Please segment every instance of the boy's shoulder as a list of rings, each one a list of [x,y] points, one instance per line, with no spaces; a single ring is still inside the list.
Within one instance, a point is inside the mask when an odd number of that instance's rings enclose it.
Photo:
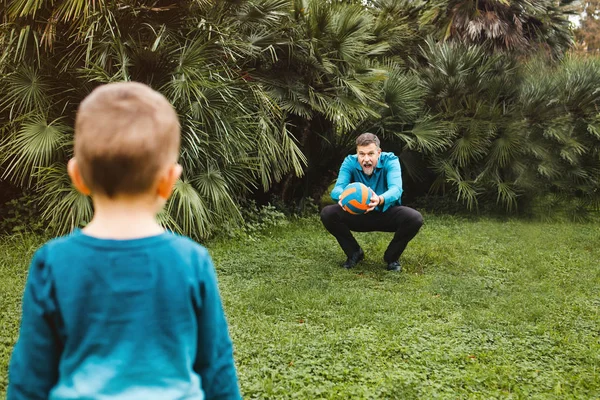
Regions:
[[[100,239],[86,235],[79,231],[75,231],[69,235],[51,239],[36,251],[30,263],[30,271],[34,271],[42,280],[60,281],[67,284],[104,271],[108,265],[115,265],[125,262],[140,262],[140,260],[156,260],[152,264],[156,268],[168,270],[171,276],[182,274],[193,280],[213,273],[214,265],[207,249],[203,246],[187,237],[168,232],[155,236],[137,239],[123,240],[114,240]]]
[[[120,240],[106,239],[101,239],[84,234],[81,230],[76,230],[67,235],[51,239],[40,247],[36,252],[36,256],[47,257],[54,255],[65,255],[71,252],[79,252],[83,250],[94,251],[100,251],[111,250],[115,251],[124,250],[141,250],[161,252],[164,251],[172,251],[182,254],[192,254],[197,257],[208,257],[208,250],[202,245],[192,240],[191,238],[168,231],[159,235],[135,239]]]

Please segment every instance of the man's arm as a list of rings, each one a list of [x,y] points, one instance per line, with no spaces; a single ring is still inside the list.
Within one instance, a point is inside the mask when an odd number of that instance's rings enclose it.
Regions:
[[[331,193],[331,197],[334,201],[338,202],[341,195],[346,186],[351,183],[352,164],[352,160],[350,157],[346,157],[341,166],[338,175],[335,186]]]
[[[49,268],[45,264],[43,249],[35,253],[30,267],[22,303],[22,317],[19,338],[13,352],[9,368],[9,381],[7,393],[7,400],[16,400],[25,399],[29,400],[42,399],[47,399],[51,390],[56,384],[58,380],[58,366],[62,348],[55,325],[54,315],[56,311],[52,305],[51,295],[53,288],[49,273]]]
[[[227,323],[223,309],[217,284],[216,274],[211,260],[207,255],[204,263],[200,285],[200,303],[196,312],[198,323],[198,335],[197,354],[193,369],[201,376],[201,384],[207,400],[218,399],[241,399],[233,355],[232,343],[229,335]]]
[[[381,207],[381,201],[379,206],[382,212],[384,212],[397,200],[400,202],[403,190],[402,185],[402,180],[401,169],[398,157],[394,155],[389,156],[384,163],[384,171],[386,174],[387,190],[379,196],[383,199],[383,204]]]

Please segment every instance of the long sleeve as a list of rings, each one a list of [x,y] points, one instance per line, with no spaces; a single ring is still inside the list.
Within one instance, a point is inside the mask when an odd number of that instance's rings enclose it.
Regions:
[[[350,157],[346,157],[341,166],[338,175],[335,186],[331,193],[331,197],[334,201],[339,202],[339,198],[343,191],[346,186],[351,183],[352,171],[352,161]]]
[[[13,352],[9,368],[9,381],[7,395],[7,400],[16,400],[25,399],[29,400],[42,399],[47,399],[50,391],[56,385],[58,378],[58,366],[62,348],[54,321],[56,312],[51,297],[53,289],[48,267],[44,265],[44,261],[42,249],[35,254],[31,264],[23,298],[22,309],[22,318],[19,338]]]
[[[397,200],[399,205],[403,191],[402,184],[402,180],[401,169],[398,157],[394,155],[390,155],[386,160],[384,165],[384,169],[386,176],[387,186],[387,190],[380,195],[384,197],[384,203],[382,211],[385,212],[390,207],[395,204]]]
[[[211,259],[205,257],[203,280],[200,284],[200,304],[197,310],[198,328],[198,340],[197,355],[194,365],[194,370],[201,376],[201,384],[207,400],[218,399],[241,399],[239,390],[233,355],[232,343],[228,331],[228,327],[223,309],[217,284],[216,274]]]

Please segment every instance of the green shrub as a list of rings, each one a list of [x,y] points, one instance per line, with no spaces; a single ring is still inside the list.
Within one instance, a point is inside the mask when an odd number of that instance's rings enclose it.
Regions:
[[[39,233],[43,232],[46,226],[40,217],[42,212],[39,208],[38,201],[32,193],[27,193],[17,198],[9,201],[0,207],[0,233],[11,234],[22,232],[32,232]]]

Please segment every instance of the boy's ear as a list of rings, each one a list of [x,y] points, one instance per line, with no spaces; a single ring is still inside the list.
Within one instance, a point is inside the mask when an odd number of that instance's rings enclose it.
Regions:
[[[168,170],[161,176],[158,183],[157,192],[158,196],[166,200],[169,198],[172,193],[174,186],[176,182],[180,177],[182,173],[182,166],[179,164],[176,164],[169,166]]]
[[[68,163],[68,173],[72,183],[77,190],[82,194],[88,196],[92,193],[88,186],[84,182],[80,172],[79,167],[75,158],[71,158]]]

